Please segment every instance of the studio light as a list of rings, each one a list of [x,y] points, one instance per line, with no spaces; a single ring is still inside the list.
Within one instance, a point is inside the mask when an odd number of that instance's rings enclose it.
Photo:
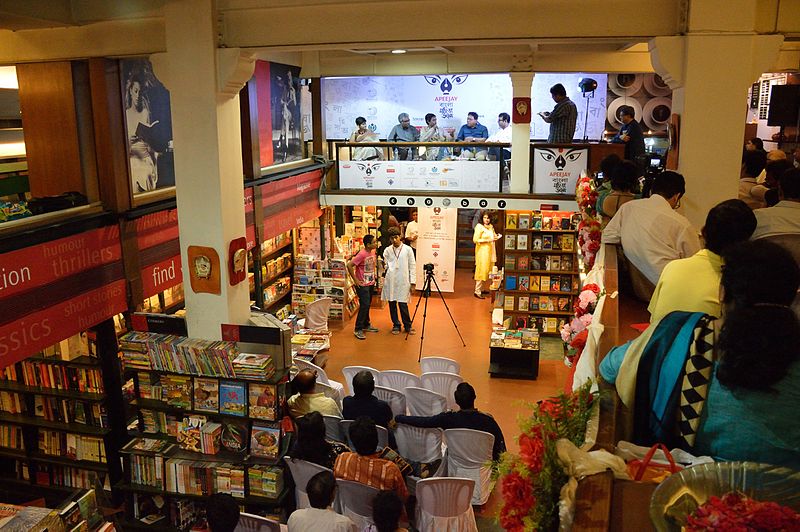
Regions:
[[[581,91],[583,96],[586,100],[586,108],[583,133],[583,141],[584,143],[588,142],[588,131],[587,133],[589,99],[594,97],[595,90],[597,89],[597,81],[591,78],[583,78],[578,82],[578,87]]]

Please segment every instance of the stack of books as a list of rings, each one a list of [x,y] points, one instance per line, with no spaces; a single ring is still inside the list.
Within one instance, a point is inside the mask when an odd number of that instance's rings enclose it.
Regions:
[[[249,495],[271,498],[277,498],[283,489],[283,474],[281,468],[274,466],[268,466],[257,465],[248,468]]]
[[[123,336],[120,340],[123,363],[126,369],[149,369],[194,375],[231,377],[235,375],[231,361],[239,354],[235,342],[213,341],[134,331]]]
[[[268,380],[274,376],[275,368],[271,355],[261,354],[241,353],[233,361],[233,369],[236,377],[254,380]]]
[[[166,461],[165,471],[166,475],[166,490],[172,493],[205,496],[215,493],[228,493],[235,497],[243,498],[245,493],[244,485],[245,473],[244,468],[236,467],[231,464],[222,462],[205,462],[171,458]]]

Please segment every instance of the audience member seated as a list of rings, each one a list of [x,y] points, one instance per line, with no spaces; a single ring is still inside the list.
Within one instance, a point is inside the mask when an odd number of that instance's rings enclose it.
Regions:
[[[311,507],[294,511],[290,516],[288,522],[288,532],[357,532],[357,527],[350,518],[335,512],[331,507],[334,501],[336,492],[336,481],[332,473],[325,471],[316,474],[309,479],[306,490]]]
[[[380,453],[375,451],[378,445],[378,436],[375,423],[369,418],[365,416],[360,416],[350,425],[349,436],[352,443],[355,448],[355,452],[345,452],[337,457],[334,466],[334,473],[337,478],[355,481],[382,490],[393,490],[404,502],[409,494],[404,479],[399,467],[392,461],[380,458]]]
[[[741,170],[740,174],[738,198],[742,200],[752,209],[757,209],[765,206],[765,201],[764,197],[767,191],[767,187],[757,184],[757,178],[766,166],[766,152],[759,150],[747,150],[743,155]]]
[[[631,410],[633,419],[633,441],[641,446],[661,442],[669,448],[679,447],[699,455],[707,454],[722,460],[746,460],[800,468],[800,426],[793,416],[800,398],[800,323],[789,307],[800,284],[800,269],[788,252],[776,244],[762,240],[742,242],[733,246],[724,254],[725,264],[722,274],[722,316],[718,319],[703,313],[673,312],[651,325],[636,339],[612,350],[600,364],[601,377],[615,385],[622,402]]]
[[[298,430],[296,439],[289,454],[293,458],[304,460],[332,469],[336,459],[339,455],[350,450],[345,444],[325,439],[326,427],[321,413],[314,411],[297,418],[295,422]]]
[[[403,512],[403,501],[392,491],[381,491],[373,500],[373,523],[363,531],[366,532],[408,532],[407,528],[403,528],[399,525]]]
[[[747,140],[745,144],[745,151],[760,151],[765,152],[763,145],[763,140],[757,137]]]
[[[800,169],[794,168],[785,171],[780,177],[778,187],[780,200],[775,206],[755,211],[757,226],[751,238],[756,239],[783,234],[800,234]]]
[[[773,207],[780,201],[779,180],[780,176],[786,171],[794,167],[787,159],[782,160],[768,161],[765,171],[765,176],[763,184],[768,189],[764,196],[766,207]]]
[[[354,395],[345,397],[343,401],[343,419],[353,420],[361,416],[366,416],[373,420],[375,424],[388,429],[393,416],[391,408],[387,402],[379,399],[373,395],[375,384],[373,374],[366,370],[362,370],[353,377],[352,384]],[[396,448],[393,435],[390,430],[389,436],[391,448]]]
[[[672,260],[690,257],[702,248],[696,231],[685,217],[675,211],[680,205],[680,201],[685,192],[685,181],[681,174],[671,171],[666,171],[656,176],[652,186],[652,195],[648,198],[629,202],[622,205],[603,231],[601,242],[611,244],[621,244],[625,258],[643,275],[643,281],[650,284],[647,296],[644,300],[648,301],[664,267]]]
[[[616,213],[622,205],[637,198],[638,182],[641,172],[636,164],[630,161],[624,160],[612,168],[610,176],[610,182],[611,192],[605,195],[602,204],[598,202],[598,211],[601,216],[603,225],[606,225]]]
[[[462,382],[456,388],[454,395],[455,401],[459,407],[459,412],[447,411],[430,417],[399,415],[395,417],[395,422],[420,427],[436,427],[444,429],[463,428],[483,431],[494,435],[493,459],[497,460],[500,454],[506,450],[503,434],[499,426],[492,416],[476,409],[474,405],[476,397],[474,388],[466,382]]]
[[[317,376],[315,371],[306,369],[299,371],[292,382],[293,387],[296,393],[287,400],[290,416],[296,418],[316,410],[322,414],[341,417],[341,412],[336,402],[332,399],[325,396],[324,393],[315,393],[316,380]]]
[[[372,143],[380,140],[377,134],[367,128],[367,122],[365,118],[358,116],[355,121],[357,128],[351,135],[349,139],[349,143]],[[377,147],[358,147],[353,149],[352,159],[357,161],[364,160],[379,160],[383,159],[383,155],[381,149]]]
[[[651,315],[651,323],[674,311],[702,312],[715,317],[720,317],[720,300],[719,287],[723,262],[721,255],[732,245],[750,238],[756,226],[756,215],[742,200],[732,199],[720,203],[709,211],[702,232],[706,247],[689,258],[675,260],[666,265],[659,279],[648,309]]]
[[[208,501],[206,505],[206,519],[210,532],[234,532],[238,524],[240,517],[240,511],[238,502],[231,495],[223,493],[216,493],[208,497]]]
[[[598,180],[596,181],[598,198],[597,197],[596,208],[599,212],[606,196],[611,193],[611,177],[614,167],[622,162],[622,160],[617,154],[613,153],[603,158],[600,163],[600,170],[598,174]],[[602,178],[600,181],[600,174],[602,174]]]
[[[435,142],[452,141],[452,136],[437,125],[437,116],[431,112],[425,115],[426,126],[421,129],[420,136],[420,142]],[[430,161],[443,159],[449,155],[449,151],[447,147],[435,146],[433,147],[426,147],[425,154],[425,159]]]

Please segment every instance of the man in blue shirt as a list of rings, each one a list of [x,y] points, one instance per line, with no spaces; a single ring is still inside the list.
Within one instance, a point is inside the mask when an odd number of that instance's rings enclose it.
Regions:
[[[487,128],[478,122],[478,113],[469,111],[466,124],[462,125],[456,137],[456,141],[469,142],[478,142],[485,141],[489,136]],[[482,153],[485,160],[487,150],[484,148],[474,155],[472,150],[465,150],[465,154],[470,157],[481,158],[478,156]]]
[[[640,158],[645,152],[645,145],[642,128],[635,119],[635,112],[633,107],[629,106],[622,106],[620,110],[621,121],[624,123],[611,142],[614,143],[625,143],[625,159],[633,162],[641,168],[642,162]]]
[[[410,116],[406,113],[400,113],[398,116],[398,124],[394,126],[387,137],[387,141],[392,142],[418,142],[420,138],[419,130],[415,127],[410,125]],[[403,160],[410,159],[414,159],[413,153],[414,149],[402,148],[397,147],[396,149],[396,159]]]
[[[550,88],[551,95],[556,104],[552,112],[540,112],[539,115],[545,122],[550,124],[550,129],[548,139],[548,143],[562,143],[567,144],[572,143],[576,127],[577,119],[577,108],[574,102],[570,100],[563,85],[559,83]]]

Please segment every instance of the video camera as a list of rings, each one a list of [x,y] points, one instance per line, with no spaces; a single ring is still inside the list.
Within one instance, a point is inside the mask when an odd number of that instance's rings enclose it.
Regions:
[[[434,270],[434,264],[432,263],[428,263],[423,265],[423,270],[428,274],[433,274]]]

